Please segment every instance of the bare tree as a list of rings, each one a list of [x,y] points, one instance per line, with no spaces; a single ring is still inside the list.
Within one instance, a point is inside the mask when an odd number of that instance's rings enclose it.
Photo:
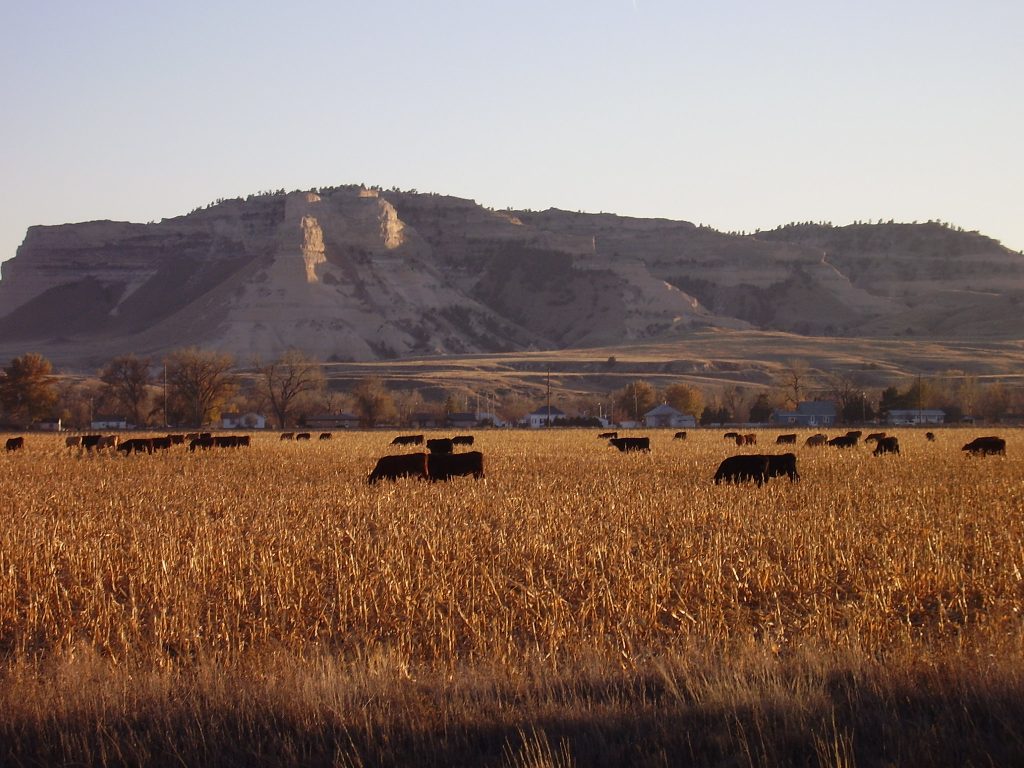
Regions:
[[[147,406],[149,398],[148,386],[151,380],[150,370],[151,362],[148,358],[138,358],[134,355],[130,354],[113,358],[99,373],[99,378],[103,385],[102,393],[105,400],[119,404],[125,411],[132,424],[139,426],[145,424],[149,412]]]
[[[280,428],[285,428],[292,410],[298,399],[305,395],[315,395],[323,391],[326,381],[320,363],[306,356],[298,350],[288,350],[277,360],[265,365],[255,364],[259,373],[261,389],[274,413]]]
[[[363,426],[371,427],[381,422],[395,417],[396,411],[393,399],[380,379],[374,378],[368,378],[361,381],[352,391],[355,410]]]
[[[791,403],[794,408],[802,401],[806,399],[807,392],[813,385],[813,380],[808,363],[802,360],[792,359],[788,363],[780,375],[780,387],[785,394],[787,402]]]
[[[216,415],[222,406],[233,394],[237,386],[233,368],[233,358],[228,354],[191,347],[172,351],[166,359],[169,396],[176,416],[175,422],[180,421],[198,426],[205,424]]]

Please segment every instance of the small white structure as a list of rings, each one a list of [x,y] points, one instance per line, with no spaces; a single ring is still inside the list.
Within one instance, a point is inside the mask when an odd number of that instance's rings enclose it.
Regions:
[[[97,415],[90,421],[90,428],[93,430],[125,430],[129,429],[129,424],[126,417],[111,415]]]
[[[696,420],[694,416],[682,413],[665,402],[645,413],[643,419],[644,425],[649,428],[667,427],[674,428],[696,428]]]
[[[254,412],[246,413],[224,413],[221,417],[221,427],[224,429],[236,429],[261,430],[266,428],[266,418],[261,414]]]
[[[887,423],[891,425],[935,425],[944,424],[945,414],[944,410],[930,409],[893,409],[888,412]]]
[[[524,424],[532,429],[541,428],[553,424],[556,419],[566,417],[565,413],[555,406],[543,406],[525,417]]]
[[[58,432],[62,431],[62,420],[59,418],[51,418],[42,420],[36,423],[36,428],[42,431],[47,431]]]

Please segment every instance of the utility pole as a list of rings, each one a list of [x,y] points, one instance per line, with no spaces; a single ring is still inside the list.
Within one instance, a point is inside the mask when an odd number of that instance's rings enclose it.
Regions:
[[[546,398],[547,427],[551,428],[551,415],[550,392],[550,363],[547,367],[546,388],[547,393]]]
[[[167,366],[165,362],[163,369],[163,396],[164,426],[168,427],[167,401]]]

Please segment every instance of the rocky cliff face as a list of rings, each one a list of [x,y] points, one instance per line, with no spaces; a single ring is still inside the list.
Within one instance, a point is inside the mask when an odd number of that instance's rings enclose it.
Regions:
[[[420,355],[615,345],[683,337],[695,327],[761,328],[817,335],[948,337],[1020,337],[1023,330],[1019,309],[1024,292],[1024,258],[977,234],[957,232],[938,225],[800,226],[739,238],[681,222],[550,211],[493,211],[459,198],[345,187],[234,200],[155,224],[100,222],[31,228],[14,259],[3,264],[0,285],[0,353],[38,350],[67,365],[88,365],[126,351],[152,355],[190,343],[232,351],[242,361],[272,357],[292,346],[326,360],[362,360]]]

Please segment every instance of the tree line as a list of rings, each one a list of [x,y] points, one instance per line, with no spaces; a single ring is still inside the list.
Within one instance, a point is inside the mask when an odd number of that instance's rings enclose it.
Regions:
[[[364,427],[384,424],[405,425],[427,413],[440,421],[454,412],[484,411],[488,417],[515,424],[544,403],[508,390],[479,396],[464,390],[427,400],[417,389],[393,391],[379,378],[366,377],[344,391],[328,387],[321,363],[294,349],[267,363],[256,359],[245,372],[239,371],[232,356],[221,352],[193,347],[175,350],[159,360],[130,354],[114,357],[90,378],[57,377],[47,358],[32,352],[13,359],[0,372],[0,418],[6,426],[22,428],[43,420],[60,418],[67,427],[86,429],[98,414],[117,415],[135,427],[200,426],[217,422],[225,411],[264,413],[271,425],[281,428],[303,423],[312,414],[351,411]],[[805,363],[793,361],[777,371],[770,386],[729,384],[703,388],[679,381],[660,388],[640,378],[609,394],[556,392],[553,402],[565,415],[559,423],[580,424],[602,418],[615,422],[642,421],[645,413],[663,402],[705,424],[733,422],[767,422],[775,409],[792,409],[804,400],[825,399],[835,402],[839,422],[850,424],[882,419],[893,409],[942,409],[949,424],[968,418],[992,422],[1010,414],[1024,413],[1024,390],[999,382],[984,383],[977,378],[959,373],[911,379],[901,386],[869,389],[850,373],[823,374],[811,371]]]

